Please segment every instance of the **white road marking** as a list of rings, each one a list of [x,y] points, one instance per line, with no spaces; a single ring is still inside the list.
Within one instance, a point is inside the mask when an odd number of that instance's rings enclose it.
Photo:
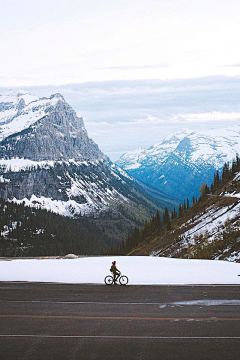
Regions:
[[[209,299],[206,299],[202,300],[196,300],[176,302],[169,303],[153,302],[114,302],[81,301],[59,301],[25,300],[0,300],[0,302],[5,303],[3,302],[14,303],[36,303],[59,304],[81,304],[85,305],[89,304],[100,305],[156,305],[161,307],[162,308],[168,306],[240,306],[240,300],[219,300]]]
[[[108,302],[86,301],[48,301],[34,300],[32,301],[26,300],[20,301],[22,300],[0,300],[0,302],[22,303],[40,303],[59,304],[88,304],[107,305],[161,305],[161,303],[160,302],[156,303],[152,302],[154,303],[145,302],[147,303],[141,302]]]
[[[5,318],[22,319],[20,318],[29,319],[64,319],[87,320],[115,320],[146,321],[188,321],[190,318],[191,320],[194,318],[184,317],[177,318],[175,317],[151,317],[117,316],[88,316],[66,315],[31,315],[27,314],[23,315],[15,314],[0,314],[0,318]],[[197,321],[215,321],[213,322],[220,321],[240,321],[240,317],[232,318],[210,317],[195,317],[194,320]]]
[[[14,302],[27,303],[44,303],[63,304],[94,304],[113,305],[146,305],[144,304],[151,305],[158,305],[161,303],[143,303],[135,302],[137,303],[119,302],[108,302],[90,301],[53,301],[35,300],[0,300],[0,302],[9,302],[16,303]]]
[[[33,338],[37,337],[44,338],[96,338],[105,339],[103,338],[110,339],[191,339],[195,340],[208,339],[212,340],[213,339],[219,340],[230,339],[240,339],[240,337],[232,337],[228,336],[228,337],[217,336],[213,337],[209,336],[210,337],[204,336],[172,336],[123,336],[101,335],[50,335],[45,335],[19,334],[0,334],[0,337],[28,337]]]
[[[219,299],[221,300],[208,299],[204,299],[202,300],[194,300],[186,301],[174,302],[166,304],[164,305],[177,306],[240,306],[240,300],[227,300]]]

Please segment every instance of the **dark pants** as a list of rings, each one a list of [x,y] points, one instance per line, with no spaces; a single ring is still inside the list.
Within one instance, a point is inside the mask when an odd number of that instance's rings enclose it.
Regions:
[[[120,275],[120,272],[116,271],[118,272],[113,272],[114,283],[115,282],[116,282]]]

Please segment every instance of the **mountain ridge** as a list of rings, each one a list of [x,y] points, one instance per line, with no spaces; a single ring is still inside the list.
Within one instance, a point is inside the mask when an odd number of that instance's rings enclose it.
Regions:
[[[145,183],[146,185],[150,184],[162,191],[182,201],[188,197],[199,196],[199,190],[202,183],[205,182],[209,185],[211,182],[214,174],[217,170],[221,170],[227,161],[231,162],[239,151],[240,147],[240,126],[233,126],[228,128],[202,131],[194,131],[187,129],[167,136],[163,141],[152,146],[148,149],[144,149],[140,151],[127,152],[120,157],[116,164],[124,169],[130,175]]]
[[[150,217],[160,203],[162,208],[167,204],[172,207],[177,202],[169,197],[154,199],[154,196],[150,199],[147,191],[123,170],[111,162],[94,141],[89,138],[82,118],[78,117],[70,105],[66,103],[61,95],[55,94],[47,98],[39,98],[20,90],[0,97],[0,197],[4,200],[16,205],[22,205],[29,206],[33,209],[46,210],[62,216],[82,221],[82,218],[87,217],[92,224],[96,224],[102,239],[111,237],[107,244],[114,242],[118,243],[133,230],[135,226],[140,225],[146,217]],[[93,230],[93,238],[96,239],[96,230]]]
[[[7,111],[2,111],[0,126],[0,158],[10,159],[16,157],[21,157],[36,161],[47,160],[68,160],[73,157],[76,160],[80,160],[107,159],[107,157],[102,153],[98,147],[88,136],[82,118],[78,118],[75,111],[68,105],[60,94],[54,94],[47,98],[38,98],[24,106],[19,110],[16,105],[17,101],[12,101],[13,106],[11,114],[4,115]],[[18,103],[23,100],[26,93],[17,92],[18,99]],[[11,94],[10,98],[13,100],[14,96]],[[0,97],[0,104],[4,104],[2,103]]]

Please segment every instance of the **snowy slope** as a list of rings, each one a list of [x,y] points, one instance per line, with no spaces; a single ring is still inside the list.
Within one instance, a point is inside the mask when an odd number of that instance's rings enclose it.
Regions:
[[[215,177],[214,181],[211,185],[211,189],[207,187],[203,187],[201,196],[198,200],[194,200],[192,205],[185,202],[178,208],[176,213],[172,212],[170,224],[164,222],[156,227],[155,222],[151,221],[142,228],[139,229],[139,235],[135,243],[130,239],[126,245],[126,252],[132,255],[143,255],[162,256],[175,258],[196,259],[207,259],[226,260],[240,263],[240,160],[238,155],[231,165],[225,166],[221,174]]]
[[[187,154],[185,148],[183,152],[186,153],[186,161],[188,161],[199,166],[208,164],[213,166],[216,170],[217,169],[221,168],[227,161],[231,162],[239,151],[240,147],[240,126],[232,126],[234,127],[219,129],[215,129],[192,133],[188,137],[190,144],[189,148],[191,153]],[[177,153],[182,154],[178,147],[176,150]]]
[[[130,207],[132,202],[128,197],[131,191],[129,186],[132,182],[131,178],[125,174],[114,165],[111,167],[106,165],[104,161],[76,161],[72,160],[66,161],[32,161],[28,159],[11,159],[7,160],[0,160],[0,185],[10,187],[17,187],[18,191],[15,196],[8,200],[18,204],[23,203],[29,206],[41,209],[45,209],[60,215],[72,217],[79,215],[88,215],[94,213],[96,215],[106,210],[114,204],[118,205],[123,204]],[[22,185],[20,180],[25,172],[31,178],[26,190],[26,182]],[[25,196],[19,196],[22,192]]]
[[[73,161],[65,162],[29,162],[29,164],[23,160],[23,163],[15,165],[14,171],[29,170],[27,169],[41,168],[46,170],[59,168],[57,171],[58,174],[54,180],[59,194],[52,197],[36,195],[34,193],[28,198],[19,199],[13,198],[12,201],[18,204],[23,203],[28,206],[34,207],[40,209],[45,209],[60,215],[71,217],[87,215],[94,213],[96,215],[108,209],[110,204],[130,204],[130,200],[123,193],[115,184],[114,188],[112,178],[116,180],[120,185],[124,183],[124,179],[117,171],[110,168],[108,172],[106,170],[106,176],[100,175],[98,169],[101,165],[101,161],[83,162],[77,162]],[[89,167],[89,173],[85,170]],[[76,170],[72,171],[73,167]],[[60,171],[62,167],[64,170]]]
[[[0,281],[23,281],[46,282],[77,283],[87,283],[104,284],[104,277],[109,274],[109,268],[113,260],[117,260],[117,265],[124,275],[128,276],[130,285],[163,284],[163,285],[170,284],[236,284],[240,285],[240,264],[231,263],[224,261],[173,259],[152,257],[85,257],[87,258],[70,259],[24,259],[8,261],[0,260]]]
[[[153,251],[150,255],[158,256],[181,257],[194,257],[196,252],[214,244],[214,241],[219,242],[223,242],[226,231],[232,231],[230,232],[238,231],[240,223],[239,224],[240,204],[237,202],[224,207],[211,206],[208,208],[201,214],[188,221],[181,226],[182,231],[180,239],[178,239],[165,249],[157,251]],[[228,243],[226,247],[220,253],[216,253],[214,258],[217,260],[222,259],[230,261],[240,261],[240,239],[237,240],[233,237]]]
[[[26,91],[22,90],[12,90],[2,95],[0,95],[0,124],[3,124],[9,122],[15,116],[16,116],[19,111],[25,106],[34,101],[38,101],[39,97],[28,94]]]
[[[22,90],[14,90],[0,96],[0,141],[7,137],[11,135],[22,131],[26,129],[44,116],[49,112],[53,110],[60,98],[63,99],[61,95],[59,94],[52,95],[49,99],[45,98],[40,98],[32,95]]]
[[[236,171],[231,175],[227,176],[225,182],[216,189],[214,193],[206,194],[197,205],[190,208],[186,219],[182,224],[177,222],[173,227],[175,229],[169,232],[168,237],[171,238],[171,243],[166,247],[157,250],[157,247],[149,253],[156,256],[163,256],[189,258],[199,257],[240,262],[240,181],[240,172]]]

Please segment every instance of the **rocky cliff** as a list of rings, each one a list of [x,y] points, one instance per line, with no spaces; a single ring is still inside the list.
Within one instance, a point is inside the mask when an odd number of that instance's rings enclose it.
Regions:
[[[46,98],[39,98],[20,90],[10,92],[0,97],[0,195],[3,199],[23,202],[28,205],[40,208],[47,209],[62,215],[69,216],[90,215],[99,216],[110,209],[116,210],[120,206],[134,212],[134,218],[143,219],[143,216],[150,216],[151,212],[155,206],[147,199],[146,194],[127,174],[112,164],[108,158],[103,154],[95,143],[89,138],[82,119],[77,116],[75,112],[59,93]]]
[[[27,104],[25,102],[26,93],[21,91],[16,94],[17,100],[14,99],[14,94],[10,93],[7,100],[0,97],[1,120],[0,121],[0,159],[24,158],[36,161],[49,160],[53,161],[74,159],[77,160],[89,160],[106,159],[106,156],[100,151],[98,147],[88,136],[82,118],[78,118],[75,112],[65,101],[63,97],[59,94],[52,95],[49,99],[45,98],[36,99]],[[5,114],[11,110],[11,114]]]

